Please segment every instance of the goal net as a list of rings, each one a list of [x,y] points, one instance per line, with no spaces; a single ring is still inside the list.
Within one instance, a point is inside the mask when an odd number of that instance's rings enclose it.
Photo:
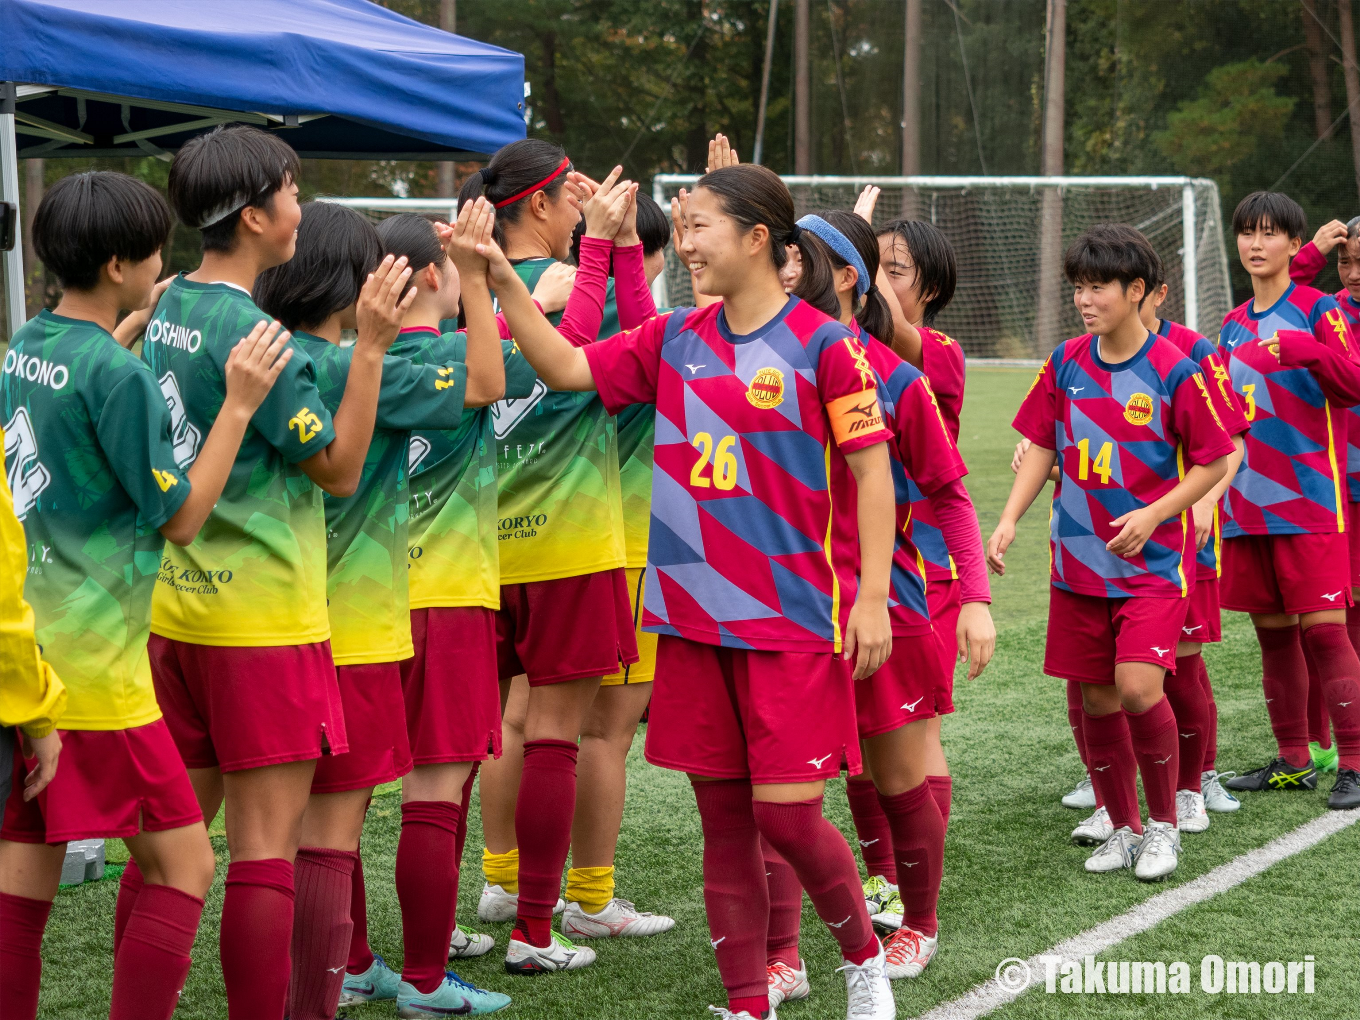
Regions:
[[[800,215],[826,209],[852,209],[859,192],[869,183],[882,189],[873,220],[876,229],[899,217],[926,219],[938,226],[952,242],[958,259],[958,285],[952,302],[940,315],[935,325],[958,341],[971,359],[1042,359],[1062,340],[1085,332],[1061,270],[1062,251],[1084,230],[1096,223],[1117,222],[1134,226],[1147,236],[1163,260],[1169,291],[1161,313],[1214,338],[1232,303],[1218,189],[1212,180],[1175,177],[856,177],[785,176]],[[689,276],[675,252],[668,248],[666,270],[655,286],[659,306],[678,306],[693,301]],[[699,179],[693,175],[658,175],[653,181],[653,197],[668,210],[670,197]]]

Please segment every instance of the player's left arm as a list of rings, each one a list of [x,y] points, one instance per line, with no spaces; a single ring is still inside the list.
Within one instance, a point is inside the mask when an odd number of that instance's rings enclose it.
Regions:
[[[844,453],[857,485],[857,517],[860,552],[860,578],[856,601],[851,611],[843,642],[843,658],[855,660],[854,679],[861,679],[870,675],[886,661],[892,649],[892,634],[887,605],[896,526],[894,489],[887,442],[877,443]]]
[[[1317,380],[1328,400],[1342,406],[1360,405],[1360,363],[1355,352],[1355,339],[1341,309],[1328,298],[1329,306],[1314,320],[1311,336],[1301,331],[1285,330],[1262,342],[1275,354],[1284,367],[1306,367]]]

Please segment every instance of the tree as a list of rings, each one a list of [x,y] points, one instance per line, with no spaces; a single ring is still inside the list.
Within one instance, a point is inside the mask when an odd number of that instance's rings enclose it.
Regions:
[[[1297,100],[1277,94],[1273,86],[1288,72],[1284,65],[1251,60],[1216,67],[1208,73],[1198,98],[1182,103],[1168,115],[1166,129],[1155,134],[1155,143],[1181,172],[1202,175],[1225,175],[1237,165],[1257,155],[1266,145],[1279,141]]]

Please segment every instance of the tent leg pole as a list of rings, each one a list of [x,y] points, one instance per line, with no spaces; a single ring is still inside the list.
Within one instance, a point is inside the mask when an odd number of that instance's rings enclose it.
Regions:
[[[16,94],[15,84],[8,82],[0,82],[0,198],[11,203],[18,209],[20,204],[17,149],[14,109]],[[3,253],[3,269],[7,317],[7,337],[12,337],[26,320],[26,306],[22,244],[17,237],[14,249]]]

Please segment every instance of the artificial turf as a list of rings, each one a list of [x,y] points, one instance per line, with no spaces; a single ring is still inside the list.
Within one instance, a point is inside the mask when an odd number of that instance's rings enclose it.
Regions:
[[[1067,727],[1063,683],[1040,675],[1047,611],[1046,509],[1039,505],[1021,524],[1006,578],[993,581],[998,654],[982,679],[956,687],[957,712],[944,720],[943,735],[955,779],[940,910],[941,950],[923,978],[895,983],[899,1017],[918,1015],[992,976],[1002,958],[1031,956],[1178,883],[1185,882],[1325,812],[1326,779],[1317,793],[1247,795],[1235,816],[1216,815],[1206,834],[1185,836],[1181,867],[1169,884],[1142,885],[1128,873],[1091,877],[1081,867],[1087,851],[1070,845],[1067,834],[1082,815],[1057,803],[1082,773]],[[1101,959],[1191,962],[1194,991],[1178,995],[1052,995],[1032,990],[995,1017],[1140,1018],[1155,1009],[1163,1020],[1191,1017],[1336,1017],[1360,1015],[1360,972],[1355,935],[1360,928],[1360,846],[1356,829],[1348,829],[1301,855],[1110,950]],[[513,995],[506,1017],[701,1018],[706,1004],[724,1002],[703,914],[699,823],[686,778],[645,764],[638,735],[630,761],[628,798],[617,863],[618,894],[678,920],[674,931],[655,938],[596,943],[600,961],[583,971],[528,980],[505,975],[500,959],[510,925],[482,925],[474,916],[480,876],[480,820],[474,805],[463,871],[459,920],[496,935],[497,950],[458,966],[466,980]],[[111,965],[115,879],[61,891],[47,929],[41,1016],[77,1020],[107,1014]],[[1009,490],[1014,433],[1008,425],[1034,371],[974,368],[970,373],[961,440],[984,535],[989,535]],[[1225,641],[1205,652],[1220,710],[1220,768],[1255,767],[1273,747],[1261,697],[1259,661],[1249,625],[1237,614],[1225,614]],[[392,882],[399,820],[399,793],[392,789],[375,797],[363,836],[372,947],[399,969],[402,954],[398,907]],[[1199,960],[1209,953],[1236,960],[1315,960],[1316,990],[1312,995],[1210,995],[1199,991]],[[223,836],[213,835],[220,865],[195,948],[195,962],[175,1017],[226,1017],[216,943],[227,854]],[[813,987],[812,999],[779,1008],[789,1020],[843,1016],[846,1001],[835,944],[807,905],[803,949]],[[825,811],[854,840],[842,782],[829,783]],[[353,1019],[394,1016],[391,1002],[347,1009]]]

